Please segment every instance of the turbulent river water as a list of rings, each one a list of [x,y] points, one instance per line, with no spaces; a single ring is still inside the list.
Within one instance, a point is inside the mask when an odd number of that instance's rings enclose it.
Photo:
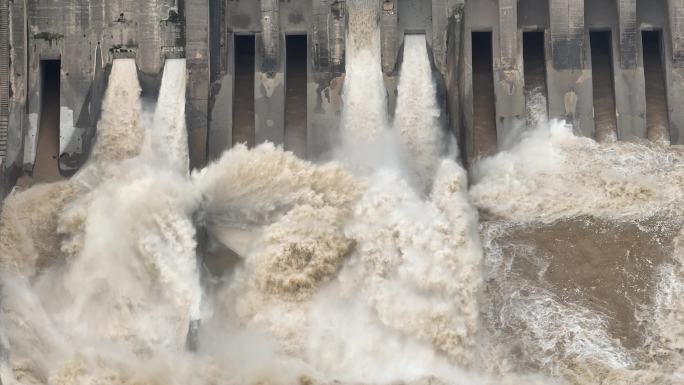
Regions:
[[[380,47],[375,0],[349,0],[349,29],[341,138],[333,162],[313,164],[268,143],[250,149],[238,144],[206,168],[188,173],[187,139],[184,122],[185,61],[168,59],[157,104],[152,108],[142,102],[133,60],[114,60],[91,160],[71,179],[15,190],[3,203],[0,226],[0,378],[3,384],[199,385],[244,384],[684,384],[684,148],[652,143],[600,143],[574,135],[567,125],[541,117],[502,152],[478,161],[468,173],[456,162],[455,141],[444,129],[424,36],[406,36],[395,117],[388,119],[380,61]]]

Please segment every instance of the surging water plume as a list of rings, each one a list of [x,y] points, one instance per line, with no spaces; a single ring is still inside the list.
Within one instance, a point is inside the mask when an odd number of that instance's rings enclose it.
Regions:
[[[188,142],[185,123],[186,63],[184,59],[166,59],[163,77],[154,117],[153,125],[151,130],[151,141],[150,146],[156,150],[161,158],[160,162],[167,164],[180,172],[185,172],[189,169],[188,158]]]
[[[681,165],[684,154],[680,148],[669,148],[658,144],[610,143],[600,144],[590,139],[574,136],[570,127],[561,122],[555,121],[548,127],[542,127],[527,134],[517,146],[510,150],[484,160],[478,164],[473,172],[474,185],[470,192],[476,206],[493,214],[509,219],[551,221],[565,217],[583,215],[616,218],[635,218],[659,215],[679,215],[684,192],[680,187],[682,178]]]
[[[134,59],[118,59],[113,62],[110,77],[110,82],[103,101],[102,114],[98,127],[97,138],[92,150],[92,160],[112,161],[126,159],[139,154],[144,136],[141,123],[141,112],[140,95],[141,91],[137,76],[137,69]]]
[[[353,0],[348,3],[349,15],[349,25],[346,50],[347,54],[345,82],[343,91],[344,97],[344,107],[342,124],[343,130],[342,139],[346,145],[351,146],[375,140],[388,127],[386,99],[387,100],[381,68],[379,14],[377,1],[371,0]]]
[[[408,151],[413,161],[413,167],[416,174],[430,180],[436,171],[439,159],[446,153],[448,141],[441,124],[440,119],[441,110],[437,102],[437,94],[424,35],[407,35],[404,39],[404,57],[398,89],[398,96],[394,124],[403,145]]]
[[[682,317],[684,310],[678,303],[680,275],[679,234],[682,228],[681,211],[682,195],[681,180],[683,160],[680,148],[665,147],[659,144],[601,143],[574,136],[570,128],[555,121],[549,128],[541,127],[525,134],[519,144],[476,165],[469,196],[487,219],[480,224],[485,253],[486,300],[483,321],[490,333],[497,336],[518,368],[543,372],[575,384],[613,383],[634,384],[682,383],[683,356],[678,352],[681,330],[661,326]]]
[[[182,352],[189,319],[198,316],[200,293],[195,251],[194,227],[191,216],[197,204],[194,194],[187,192],[188,181],[175,172],[157,169],[135,158],[140,154],[144,132],[140,119],[139,87],[135,62],[115,60],[113,67],[92,161],[70,181],[38,186],[9,198],[3,208],[2,232],[19,235],[19,242],[4,236],[11,243],[0,250],[3,257],[3,321],[10,353],[9,372],[3,372],[3,384],[48,383],[83,384],[106,380],[114,383],[147,377],[157,370],[152,363],[163,352]],[[13,273],[13,264],[4,263],[18,245],[35,245],[18,257],[24,266],[22,275]],[[147,369],[142,370],[136,360],[142,357],[149,358]],[[46,242],[44,250],[34,247]],[[35,203],[45,202],[39,211]],[[33,200],[31,206],[25,205],[26,199]],[[24,217],[12,215],[20,211]]]

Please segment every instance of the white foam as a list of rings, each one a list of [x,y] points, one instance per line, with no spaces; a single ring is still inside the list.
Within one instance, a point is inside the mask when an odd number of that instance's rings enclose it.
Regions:
[[[406,35],[404,39],[404,55],[398,87],[398,96],[394,122],[394,126],[401,138],[401,142],[408,152],[412,161],[411,165],[417,175],[422,179],[423,184],[428,184],[435,172],[439,162],[440,157],[444,155],[447,145],[446,136],[439,120],[441,112],[437,102],[436,87],[433,81],[431,66],[424,35]]]
[[[186,63],[185,59],[166,59],[163,76],[151,131],[152,135],[151,145],[154,149],[153,153],[161,157],[160,161],[169,167],[183,173],[189,170],[188,141],[185,118]]]

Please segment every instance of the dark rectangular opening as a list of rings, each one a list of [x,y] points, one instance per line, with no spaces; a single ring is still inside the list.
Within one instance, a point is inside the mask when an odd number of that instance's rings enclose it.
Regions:
[[[61,64],[61,60],[41,60],[40,64],[41,80],[41,97],[39,127],[37,142],[35,161],[32,172],[33,177],[41,180],[50,181],[61,179],[59,164],[60,130],[60,84]]]
[[[591,58],[592,66],[592,77],[594,117],[596,140],[601,141],[606,141],[615,140],[617,136],[616,106],[615,101],[613,77],[612,52],[612,38],[611,31],[590,31]]]
[[[654,141],[669,141],[669,123],[665,80],[662,56],[662,33],[659,31],[642,31],[643,58],[645,81],[646,100],[647,134],[648,139]]]
[[[235,67],[233,109],[233,144],[244,143],[251,147],[255,145],[255,117],[254,98],[255,76],[255,39],[254,35],[236,35],[234,43],[235,51]]]
[[[525,86],[524,90],[526,105],[526,119],[527,127],[532,128],[537,127],[547,121],[548,114],[547,97],[546,66],[544,36],[544,32],[541,31],[523,32],[523,48],[524,76]]]
[[[288,35],[286,38],[286,89],[285,112],[285,148],[300,157],[305,159],[306,153],[307,125],[307,35]]]
[[[472,32],[472,72],[473,94],[473,141],[474,157],[477,158],[494,154],[497,148],[496,116],[495,105],[493,71],[492,32]]]

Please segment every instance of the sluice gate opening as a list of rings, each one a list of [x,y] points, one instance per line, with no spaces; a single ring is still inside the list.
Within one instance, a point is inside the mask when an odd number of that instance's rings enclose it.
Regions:
[[[300,157],[304,158],[306,154],[307,122],[307,35],[288,35],[286,38],[286,89],[285,112],[285,149],[293,152]]]
[[[648,139],[654,141],[669,141],[669,124],[665,80],[662,56],[662,35],[660,30],[655,31],[642,31],[643,58],[645,81],[646,104],[647,134]]]
[[[590,37],[592,72],[593,103],[596,140],[600,142],[615,140],[617,137],[617,128],[616,109],[614,89],[612,59],[612,36],[611,31],[590,31]]]
[[[544,31],[531,31],[523,33],[523,57],[525,89],[524,89],[526,112],[526,123],[528,128],[534,128],[545,122],[548,116],[547,93],[546,66],[544,43]]]
[[[33,177],[45,181],[52,181],[61,179],[59,163],[60,141],[60,90],[61,60],[43,60],[40,62],[41,90],[42,94],[41,99],[39,125],[35,161],[32,173]]]
[[[234,43],[235,51],[235,74],[233,108],[233,143],[244,143],[249,147],[253,147],[255,143],[255,35],[236,35]]]
[[[472,32],[472,75],[473,97],[473,135],[474,157],[478,158],[494,154],[497,148],[496,114],[494,88],[493,69],[492,32]]]

